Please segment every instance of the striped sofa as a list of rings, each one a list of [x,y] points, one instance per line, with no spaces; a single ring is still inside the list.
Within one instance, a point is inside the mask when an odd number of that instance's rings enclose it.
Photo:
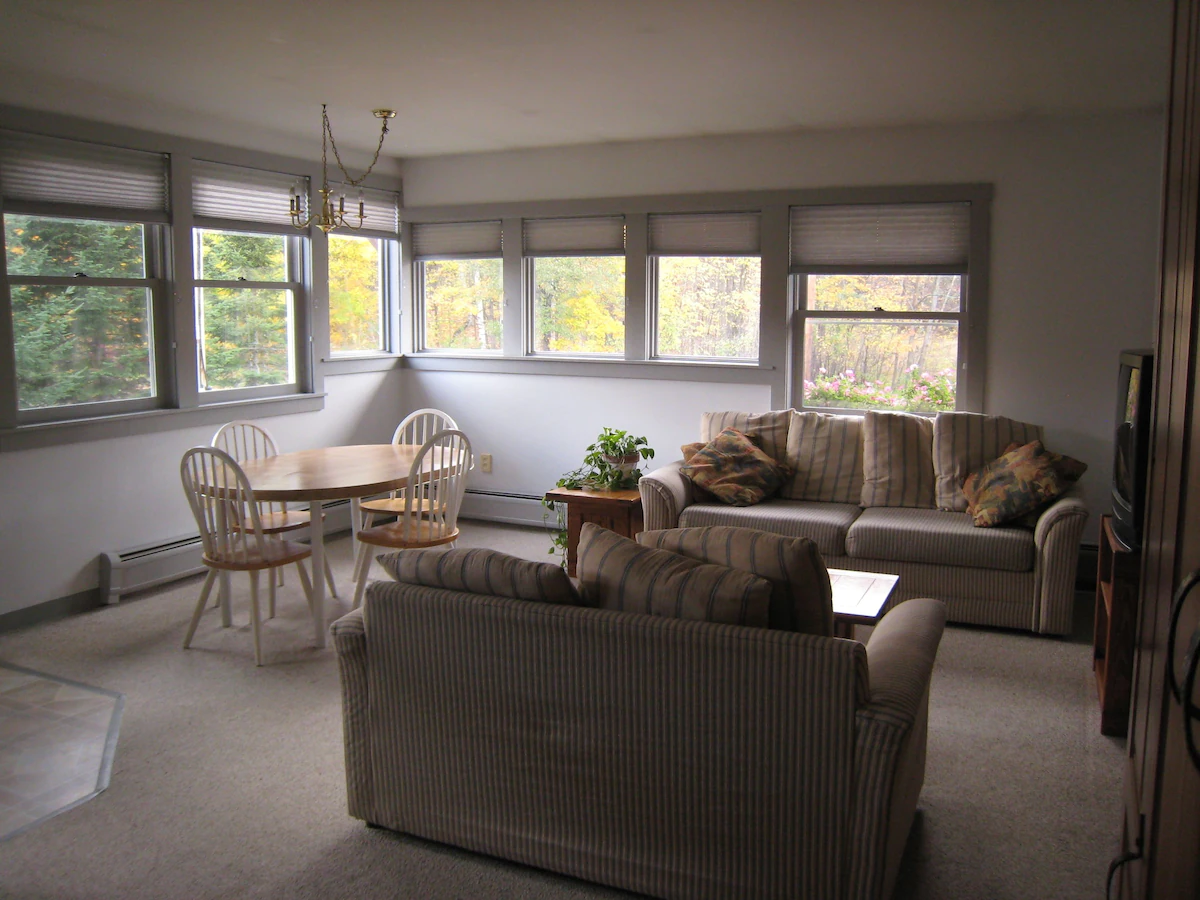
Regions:
[[[784,900],[881,900],[891,894],[924,777],[929,683],[945,619],[943,604],[916,599],[888,613],[865,644],[835,638],[502,597],[396,582],[377,582],[368,588],[364,605],[332,625],[341,678],[349,813],[368,823],[655,897],[694,900]]]
[[[814,539],[828,567],[899,574],[894,604],[916,597],[934,597],[945,602],[949,621],[1011,628],[1058,635],[1071,633],[1078,546],[1089,513],[1084,502],[1070,492],[1042,511],[1034,526],[973,527],[960,486],[965,476],[1003,453],[1008,444],[1043,439],[1041,427],[1005,418],[967,413],[941,413],[936,418],[869,412],[860,417],[780,410],[761,414],[716,411],[702,416],[701,439],[707,441],[728,426],[755,436],[763,450],[793,471],[779,497],[749,507],[732,507],[701,496],[681,471],[682,460],[648,473],[639,483],[646,530],[713,525],[735,525]]]

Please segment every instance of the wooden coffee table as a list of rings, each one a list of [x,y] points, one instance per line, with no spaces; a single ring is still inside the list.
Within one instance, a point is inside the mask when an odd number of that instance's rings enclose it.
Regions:
[[[557,488],[545,493],[545,500],[567,505],[567,575],[576,577],[577,552],[581,528],[583,523],[593,523],[625,537],[632,538],[643,530],[643,515],[639,490],[635,488],[615,491],[594,491]]]
[[[853,639],[855,625],[873,625],[878,622],[894,591],[899,576],[885,573],[875,573],[830,568],[828,572],[831,580],[834,617],[834,637]]]

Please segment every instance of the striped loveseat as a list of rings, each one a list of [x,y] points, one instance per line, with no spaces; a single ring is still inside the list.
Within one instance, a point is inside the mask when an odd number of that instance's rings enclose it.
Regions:
[[[864,644],[829,637],[481,594],[386,580],[369,586],[364,606],[337,621],[332,630],[341,674],[349,813],[372,824],[655,897],[694,900],[880,900],[890,896],[924,779],[929,683],[946,612],[940,602],[917,598],[888,613]]]
[[[964,477],[1002,454],[1010,444],[1044,439],[1041,427],[1001,417],[966,413],[940,413],[936,418],[869,411],[863,416],[845,416],[783,410],[764,413],[714,412],[702,415],[700,439],[708,442],[725,427],[751,434],[765,451],[793,472],[779,496],[753,506],[735,507],[702,497],[681,471],[681,460],[645,475],[639,482],[646,530],[715,525],[741,526],[814,539],[828,567],[892,573],[900,576],[893,603],[917,597],[933,597],[945,602],[949,621],[1022,629],[1049,634],[1071,633],[1078,546],[1088,514],[1087,506],[1071,492],[1054,501],[1033,524],[979,528],[972,525],[961,488]]]

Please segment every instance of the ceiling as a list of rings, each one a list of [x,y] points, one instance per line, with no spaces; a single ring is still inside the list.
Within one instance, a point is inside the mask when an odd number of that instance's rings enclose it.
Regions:
[[[320,139],[320,103],[328,103],[335,135],[342,149],[373,150],[379,131],[372,107],[398,110],[383,156],[404,157],[680,136],[995,120],[1159,108],[1165,104],[1171,0],[640,0],[437,0],[345,0],[325,4],[275,0],[0,0],[0,103],[295,155],[310,155]]]

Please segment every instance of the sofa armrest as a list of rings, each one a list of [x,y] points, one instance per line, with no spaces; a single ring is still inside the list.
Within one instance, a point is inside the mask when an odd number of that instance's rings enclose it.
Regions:
[[[853,859],[848,869],[850,882],[846,896],[860,900],[879,900],[891,894],[924,779],[929,689],[937,651],[947,618],[943,602],[934,599],[911,599],[900,604],[887,613],[874,630],[866,647],[870,682],[869,701],[857,710],[855,760],[856,791],[854,796]]]
[[[1080,541],[1089,513],[1087,506],[1073,489],[1053,502],[1040,516],[1035,528],[1034,538],[1036,551],[1035,568],[1035,596],[1034,617],[1031,627],[1035,632],[1053,634],[1067,634],[1071,633],[1075,594],[1075,583]]]
[[[689,505],[694,502],[695,496],[692,482],[681,473],[683,460],[677,460],[645,475],[638,481],[642,504],[644,528],[648,531],[678,527],[680,513]]]
[[[370,756],[368,666],[366,639],[363,609],[358,608],[332,623],[331,631],[338,664],[342,690],[343,722],[348,803],[349,815],[373,822],[370,805],[373,794],[373,777]]]
[[[874,629],[866,646],[870,684],[869,702],[860,711],[860,716],[885,720],[904,727],[909,727],[918,715],[920,702],[928,687],[936,654],[944,629],[946,617],[945,605],[939,600],[914,599],[901,603],[888,612]]]

